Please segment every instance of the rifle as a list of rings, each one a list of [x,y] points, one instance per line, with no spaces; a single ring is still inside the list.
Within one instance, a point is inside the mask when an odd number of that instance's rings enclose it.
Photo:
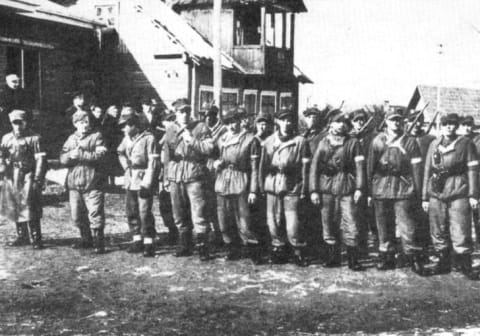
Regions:
[[[406,134],[410,134],[415,126],[415,125],[419,119],[424,113],[427,107],[429,106],[430,102],[427,102],[427,103],[424,107],[417,115],[410,126],[409,127],[406,133]]]
[[[372,122],[374,118],[373,114],[362,127],[358,132],[358,136],[361,136],[367,129]]]
[[[437,117],[438,117],[440,111],[436,111],[435,115],[434,116],[428,126],[426,130],[425,129],[425,134],[428,134],[431,130],[431,129],[433,126],[435,122]]]

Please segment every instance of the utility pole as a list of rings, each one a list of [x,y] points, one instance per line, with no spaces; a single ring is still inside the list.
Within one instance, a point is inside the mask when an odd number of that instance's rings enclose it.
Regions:
[[[222,83],[221,44],[221,20],[222,0],[214,0],[213,5],[213,45],[214,49],[213,70],[214,94],[214,100],[220,111],[219,115],[220,119],[222,115],[221,96],[222,87]]]

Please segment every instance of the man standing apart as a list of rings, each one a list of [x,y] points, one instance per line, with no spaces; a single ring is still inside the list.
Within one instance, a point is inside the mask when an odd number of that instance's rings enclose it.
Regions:
[[[377,135],[372,142],[369,152],[367,174],[375,210],[375,215],[379,238],[379,262],[377,266],[377,270],[385,270],[394,269],[396,265],[395,258],[395,224],[399,230],[403,252],[411,263],[413,272],[424,276],[423,264],[420,257],[421,248],[418,243],[416,237],[418,229],[418,225],[414,218],[415,202],[420,197],[422,183],[420,174],[422,162],[420,150],[415,139],[404,134],[402,110],[392,110],[386,113],[385,121],[386,127],[385,131]]]
[[[191,256],[193,252],[193,242],[192,229],[196,233],[200,256],[200,260],[205,261],[210,259],[208,247],[208,235],[210,228],[206,215],[206,204],[205,182],[207,178],[207,160],[214,147],[207,124],[200,122],[191,121],[191,108],[188,99],[179,99],[174,103],[176,118],[175,123],[166,130],[163,148],[163,156],[166,182],[169,183],[174,219],[179,231],[180,244],[176,253],[177,257]]]
[[[0,133],[3,134],[10,130],[10,122],[8,117],[9,113],[15,109],[21,110],[27,112],[27,122],[31,123],[30,106],[28,98],[24,90],[21,86],[21,80],[17,74],[11,73],[6,76],[6,86],[2,92],[0,96]]]
[[[104,253],[104,228],[105,224],[104,197],[105,179],[101,172],[101,166],[107,153],[107,149],[103,137],[100,132],[93,130],[90,124],[90,118],[88,112],[79,110],[72,115],[72,121],[76,131],[68,138],[63,147],[60,157],[60,162],[68,167],[67,180],[66,185],[69,193],[69,197],[72,219],[74,223],[80,230],[81,239],[80,244],[73,246],[77,248],[90,248],[94,246],[97,254]],[[88,212],[88,218],[84,215]],[[93,240],[92,233],[91,229],[93,229]]]
[[[478,278],[472,271],[472,262],[471,255],[473,251],[471,232],[471,211],[477,209],[479,193],[478,184],[478,162],[474,143],[468,137],[461,137],[456,134],[459,123],[459,118],[457,114],[453,113],[442,117],[441,122],[442,135],[431,143],[427,153],[424,178],[423,207],[429,214],[431,236],[434,248],[440,257],[434,266],[434,272],[438,274],[447,273],[451,270],[450,243],[454,253],[454,265],[460,272],[473,279]]]
[[[340,112],[332,118],[327,136],[321,140],[313,157],[310,173],[310,184],[311,200],[313,204],[321,206],[321,216],[323,227],[323,236],[328,248],[328,255],[325,267],[339,267],[341,263],[341,251],[340,240],[347,246],[348,267],[356,272],[364,269],[358,262],[358,245],[359,241],[358,210],[355,205],[360,201],[365,183],[365,157],[362,153],[359,142],[354,138],[348,137],[348,121],[345,115]]]
[[[12,183],[13,188],[13,192],[17,201],[15,205],[15,218],[17,233],[17,239],[9,245],[14,246],[21,246],[29,243],[28,228],[30,229],[30,233],[33,249],[39,249],[43,247],[42,240],[40,220],[42,215],[41,198],[42,187],[46,171],[46,154],[42,149],[40,136],[28,129],[27,118],[26,112],[22,110],[14,110],[9,114],[9,118],[13,131],[3,136],[0,148],[0,173],[6,177],[8,181]]]
[[[294,133],[294,111],[287,109],[281,109],[275,115],[278,131],[265,140],[262,152],[260,166],[260,183],[261,191],[267,192],[267,221],[272,241],[272,249],[270,259],[270,263],[276,264],[288,262],[287,247],[287,241],[294,250],[294,260],[296,264],[303,267],[308,265],[304,255],[305,244],[302,234],[301,221],[299,220],[298,209],[300,199],[305,199],[308,185],[308,170],[311,157],[308,144],[304,137]]]
[[[124,184],[126,191],[126,208],[128,221],[132,235],[133,241],[128,251],[130,253],[143,253],[143,257],[154,257],[155,220],[152,211],[153,199],[154,191],[158,184],[159,158],[158,145],[154,135],[144,128],[143,122],[133,109],[127,107],[122,110],[119,121],[119,125],[122,129],[125,136],[118,149],[119,160],[125,171]]]

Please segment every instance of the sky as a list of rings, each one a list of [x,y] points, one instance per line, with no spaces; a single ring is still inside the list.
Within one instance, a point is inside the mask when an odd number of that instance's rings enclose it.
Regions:
[[[388,99],[391,104],[406,105],[411,97],[416,86],[420,84],[480,88],[480,0],[304,0],[309,12],[297,15],[296,26],[295,62],[307,76],[314,81],[314,85],[301,85],[299,103],[301,109],[314,104],[322,105],[328,103],[337,106],[345,99],[345,106],[354,108],[366,104],[379,104]]]

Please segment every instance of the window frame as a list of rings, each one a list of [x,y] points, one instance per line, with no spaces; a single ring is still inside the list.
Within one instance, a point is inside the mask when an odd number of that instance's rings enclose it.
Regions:
[[[260,90],[260,98],[259,113],[264,112],[262,111],[263,101],[263,97],[266,96],[273,96],[274,98],[274,109],[273,113],[275,113],[277,110],[277,104],[278,106],[277,97],[277,91],[266,90],[262,90],[261,92]]]
[[[255,97],[254,109],[253,113],[256,115],[258,112],[258,107],[257,109],[258,103],[258,94],[259,94],[258,90],[252,89],[244,89],[243,92],[243,104],[246,108],[245,99],[245,97],[248,95],[254,95]],[[251,112],[253,111],[248,111]]]
[[[292,98],[293,100],[293,93],[288,91],[288,92],[286,91],[282,91],[284,92],[280,92],[279,97],[279,105],[281,109],[283,107],[281,103],[282,103],[282,98]],[[286,106],[287,108],[289,107],[287,106]]]

